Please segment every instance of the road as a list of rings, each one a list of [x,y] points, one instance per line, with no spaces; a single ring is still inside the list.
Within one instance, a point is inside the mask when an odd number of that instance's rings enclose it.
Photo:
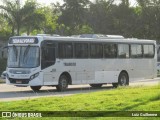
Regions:
[[[109,85],[103,85],[103,87],[101,88],[92,88],[88,85],[73,85],[68,87],[70,88],[66,90],[68,91],[62,92],[57,92],[55,87],[42,87],[40,91],[39,92],[35,92],[30,89],[30,87],[17,87],[12,85],[0,84],[0,101],[12,101],[17,100],[30,99],[42,97],[65,96],[77,94],[81,93],[82,94],[98,91],[111,90],[113,89],[112,85],[108,84]],[[130,83],[130,86],[136,86],[153,85],[160,84],[160,78],[155,78],[157,79],[142,80],[138,80],[140,81]]]

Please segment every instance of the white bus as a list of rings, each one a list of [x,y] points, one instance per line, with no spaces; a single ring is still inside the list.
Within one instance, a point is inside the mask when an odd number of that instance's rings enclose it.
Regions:
[[[25,37],[19,36],[15,37],[10,37],[8,45],[8,55],[7,74],[7,78],[6,83],[17,86],[30,86],[32,90],[37,91],[43,86],[55,86],[58,91],[63,91],[67,89],[68,85],[88,84],[92,87],[100,87],[104,84],[111,83],[115,88],[119,85],[129,85],[129,82],[139,79],[145,79],[152,78],[156,77],[157,52],[156,51],[156,42],[151,40],[144,40],[119,38],[88,38],[66,37],[39,36],[27,36]]]
[[[157,44],[157,76],[160,76],[160,44]]]

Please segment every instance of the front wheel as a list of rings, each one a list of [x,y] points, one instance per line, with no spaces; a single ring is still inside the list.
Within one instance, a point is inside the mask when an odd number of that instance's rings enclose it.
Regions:
[[[65,75],[61,75],[59,79],[59,82],[57,86],[56,85],[57,91],[65,91],[68,87],[68,80],[66,76]]]
[[[118,85],[122,86],[126,86],[129,85],[129,78],[127,73],[125,72],[121,72],[123,73],[120,73],[118,80]]]
[[[41,88],[41,86],[30,86],[33,91],[39,91]]]
[[[102,87],[103,84],[90,84],[91,87],[99,88]]]

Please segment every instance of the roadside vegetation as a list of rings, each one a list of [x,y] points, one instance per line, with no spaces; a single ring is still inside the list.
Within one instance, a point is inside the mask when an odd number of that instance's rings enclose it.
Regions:
[[[7,59],[3,58],[3,59],[0,59],[0,76],[2,72],[6,70],[6,65],[7,65]],[[0,80],[0,82],[2,81]],[[0,79],[2,79],[0,78]]]
[[[0,111],[24,111],[22,112],[29,111],[34,111],[38,112],[43,111],[92,111],[159,111],[160,109],[160,83],[159,85],[146,87],[148,86],[123,87],[120,87],[116,89],[90,93],[73,95],[72,96],[52,97],[39,98],[35,99],[30,99],[18,101],[12,101],[0,102]],[[143,120],[158,120],[158,118],[154,117],[101,117],[50,117],[44,117],[42,118],[31,118],[34,120],[42,120],[40,119],[47,120],[53,119],[56,120],[79,120],[83,119],[90,120]],[[23,118],[24,120],[28,120],[28,118]],[[19,120],[22,118],[17,118],[15,119]],[[95,115],[98,115],[98,113],[95,112]]]
[[[1,76],[2,72],[6,70],[7,60],[6,58],[1,58],[0,61],[0,84],[5,82],[5,80],[1,79]]]
[[[0,102],[0,111],[4,110],[15,111],[135,111],[156,111],[160,110],[160,85],[156,85],[158,86],[146,87],[142,86],[134,87],[126,87],[128,88],[121,87],[116,89],[98,92],[89,93],[83,94],[79,94],[70,96],[56,97],[48,97],[35,99],[31,99],[18,101]]]
[[[0,80],[0,84],[5,83],[5,81],[1,79]]]
[[[38,3],[38,0],[25,0],[24,4],[19,0],[2,0],[2,4],[0,6],[0,40],[7,40],[9,36],[20,35],[23,33],[27,33],[29,35],[34,35],[42,33],[47,34],[56,34],[69,36],[70,35],[74,35],[87,33],[104,34],[113,34],[122,35],[126,37],[133,37],[147,39],[151,39],[160,40],[160,26],[159,28],[160,20],[160,0],[138,0],[132,1],[132,6],[130,0],[118,0],[118,4],[116,0],[94,0],[94,2],[90,0],[62,0],[63,2],[62,4],[58,3],[53,3],[47,6],[42,5]]]

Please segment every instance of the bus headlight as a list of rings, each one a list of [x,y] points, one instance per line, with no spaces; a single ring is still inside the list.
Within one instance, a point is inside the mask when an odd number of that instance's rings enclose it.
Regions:
[[[30,80],[32,80],[37,77],[39,76],[39,72],[35,74],[30,77]]]

